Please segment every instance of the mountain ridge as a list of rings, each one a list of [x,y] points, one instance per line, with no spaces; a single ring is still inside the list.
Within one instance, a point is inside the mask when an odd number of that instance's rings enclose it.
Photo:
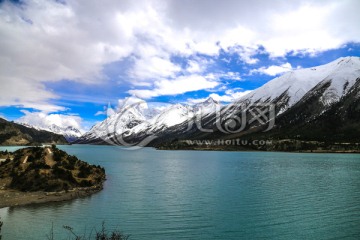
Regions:
[[[333,120],[332,124],[342,124],[341,128],[333,126],[334,129],[355,129],[349,125],[357,126],[353,119],[344,117],[351,122],[337,120],[329,115],[336,106],[344,109],[340,112],[345,116],[350,112],[355,116],[355,120],[360,120],[357,106],[351,103],[359,100],[360,57],[344,57],[320,66],[294,70],[277,77],[260,87],[241,97],[228,105],[221,107],[215,103],[213,99],[207,99],[202,106],[212,105],[212,109],[199,117],[197,106],[190,107],[179,104],[171,106],[157,116],[159,121],[148,121],[143,119],[132,126],[117,132],[108,132],[107,143],[113,144],[112,140],[120,136],[132,145],[152,135],[157,137],[149,146],[158,146],[183,139],[213,139],[218,138],[230,139],[242,137],[274,138],[278,139],[293,138],[299,138],[305,140],[311,140],[311,129],[317,127],[315,123],[327,126],[326,119]],[[267,119],[264,124],[258,123],[253,110],[264,111],[269,105],[274,107],[274,126],[266,133],[262,133],[272,119]],[[314,138],[322,141],[328,139],[334,141],[355,141],[355,136],[360,136],[360,132],[356,132],[347,138],[346,134],[333,136],[329,127],[322,132],[316,131],[322,138]],[[83,138],[77,143],[98,143],[102,141],[101,137],[94,135],[92,139]],[[165,121],[159,120],[159,116],[168,114],[174,109],[183,109]],[[234,130],[243,126],[235,119],[243,119],[246,117],[249,123],[239,133]],[[301,128],[302,132],[297,131],[296,128]],[[228,119],[232,121],[225,123]],[[187,108],[187,116],[185,113]],[[292,132],[297,134],[289,134]]]
[[[69,126],[61,127],[55,124],[51,124],[51,125],[45,127],[35,126],[27,123],[21,122],[15,122],[18,124],[25,126],[29,128],[33,128],[37,130],[42,130],[50,132],[64,136],[67,141],[71,143],[75,141],[84,134],[78,129],[72,126]]]
[[[10,122],[0,117],[0,145],[26,145],[49,144],[68,144],[67,140],[61,135],[57,134],[47,131],[43,130],[39,130],[32,128],[27,127],[18,123]]]

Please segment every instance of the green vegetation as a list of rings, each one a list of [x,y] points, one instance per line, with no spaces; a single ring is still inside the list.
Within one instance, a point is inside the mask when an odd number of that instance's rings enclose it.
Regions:
[[[105,223],[103,221],[100,232],[99,230],[98,232],[95,227],[95,235],[91,235],[93,234],[91,232],[88,237],[86,237],[86,233],[83,234],[83,236],[80,236],[75,233],[73,228],[69,226],[63,226],[63,228],[67,230],[73,237],[73,239],[78,240],[87,240],[85,239],[92,240],[90,239],[99,240],[128,240],[130,236],[128,235],[123,234],[119,231],[116,231],[118,230],[108,232],[105,227]],[[49,240],[53,240],[55,239],[48,236],[48,238]],[[52,232],[52,230],[50,234],[51,236]]]
[[[127,240],[131,237],[128,235],[126,235],[117,230],[111,231],[110,232],[105,228],[105,224],[103,221],[100,232],[99,230],[98,232],[95,227],[95,235],[92,234],[92,231],[87,237],[85,232],[82,236],[81,236],[75,233],[74,229],[72,227],[68,226],[63,226],[63,228],[67,230],[71,235],[72,238],[68,238],[70,239],[79,240],[93,240],[91,239],[98,240]],[[46,235],[48,240],[54,240],[55,238],[54,236],[53,225],[52,225],[50,233]],[[0,240],[2,239],[1,233],[1,229],[3,225],[3,223],[0,217]]]
[[[13,153],[0,152],[0,156],[7,156],[8,160],[0,163],[0,178],[7,179],[11,179],[10,184],[6,187],[26,192],[37,191],[55,192],[60,191],[66,191],[80,187],[90,187],[101,188],[102,184],[105,179],[105,171],[102,167],[89,164],[80,160],[76,156],[72,156],[54,146],[50,148],[34,147],[26,148],[18,150]]]

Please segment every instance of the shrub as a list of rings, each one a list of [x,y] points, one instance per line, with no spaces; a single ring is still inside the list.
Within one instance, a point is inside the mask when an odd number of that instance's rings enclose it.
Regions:
[[[87,172],[81,171],[77,174],[78,179],[79,178],[87,178],[89,175]]]
[[[84,165],[81,165],[79,169],[79,173],[78,176],[82,178],[86,178],[87,177],[91,174],[92,170],[90,166],[86,164],[82,164]]]
[[[75,165],[77,161],[79,161],[77,157],[75,156],[68,156],[67,159],[71,165]]]
[[[62,164],[64,168],[70,170],[74,170],[75,169],[73,164],[70,163],[66,161],[63,161]]]
[[[105,223],[103,221],[100,232],[99,230],[98,232],[95,227],[95,235],[94,237],[91,233],[88,237],[86,237],[86,233],[83,234],[83,236],[76,234],[73,228],[69,226],[63,226],[63,228],[67,230],[73,237],[73,239],[78,240],[87,240],[85,239],[92,240],[90,239],[99,240],[128,240],[130,237],[130,235],[126,235],[117,230],[108,232],[105,227]],[[54,236],[53,225],[50,232],[50,235],[47,235],[47,239],[50,240],[54,240]]]
[[[46,192],[53,192],[62,190],[63,184],[62,182],[54,180],[50,180],[52,181],[48,181],[48,183],[45,189]]]
[[[90,180],[82,180],[80,183],[80,187],[88,187],[92,186],[92,181]]]

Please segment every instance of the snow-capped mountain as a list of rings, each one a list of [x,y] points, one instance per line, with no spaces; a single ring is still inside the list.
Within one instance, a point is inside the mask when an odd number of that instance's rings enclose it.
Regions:
[[[278,104],[281,108],[280,113],[284,112],[298,102],[311,90],[319,84],[329,82],[330,84],[327,89],[323,94],[321,100],[326,106],[339,100],[342,96],[346,94],[355,83],[360,74],[360,57],[343,57],[327,64],[316,67],[294,70],[286,73],[270,81],[259,88],[242,97],[228,106],[237,105],[247,100],[249,103],[262,102],[272,102]]]
[[[218,110],[221,106],[221,104],[217,101],[215,100],[211,97],[208,98],[208,99],[203,102],[195,104],[193,107],[193,110],[196,115],[206,116]]]
[[[50,131],[55,133],[60,134],[64,136],[68,142],[72,142],[78,139],[82,134],[82,132],[78,129],[74,127],[70,126],[64,127],[60,127],[54,124],[47,129]]]
[[[103,121],[95,125],[85,134],[79,139],[79,143],[106,141],[111,142],[114,136],[122,134],[128,138],[136,138],[140,135],[143,136],[147,136],[151,134],[158,134],[171,128],[194,120],[194,116],[205,116],[215,111],[220,104],[211,98],[208,99],[202,103],[199,103],[193,106],[178,104],[170,105],[162,110],[160,110],[153,108],[149,108],[143,100],[132,97],[126,100],[125,98],[124,102],[118,110]]]
[[[324,141],[328,139],[336,139],[341,140],[348,139],[345,133],[346,128],[351,134],[348,134],[349,139],[353,139],[352,134],[358,134],[360,138],[360,130],[356,121],[360,122],[360,107],[357,105],[360,85],[360,57],[345,57],[321,66],[311,68],[295,70],[287,73],[270,81],[261,87],[242,97],[222,110],[222,115],[226,117],[232,114],[237,114],[237,110],[245,105],[249,105],[259,103],[272,103],[275,107],[275,126],[267,133],[260,133],[265,131],[267,123],[262,125],[254,123],[247,126],[244,130],[237,134],[232,135],[233,138],[256,134],[263,136],[281,138],[289,138],[320,139]],[[341,129],[338,135],[334,135],[334,129]]]
[[[140,133],[152,134],[156,134],[169,128],[183,123],[191,119],[194,115],[193,110],[190,106],[186,106],[179,104],[174,104],[176,105],[171,105],[166,108],[158,114],[131,129],[127,135],[127,137],[130,137]]]
[[[74,127],[70,126],[62,127],[57,126],[59,125],[53,124],[52,124],[48,126],[36,126],[25,123],[18,122],[18,124],[20,124],[24,126],[38,130],[43,130],[58,134],[63,135],[68,142],[72,142],[78,139],[82,134],[82,132],[78,129]]]
[[[108,117],[104,121],[100,122],[95,125],[86,133],[79,139],[79,143],[80,142],[94,141],[98,139],[105,141],[109,140],[116,135],[125,133],[128,130],[140,124],[146,120],[142,110],[146,109],[146,103],[142,100],[138,100],[134,98],[128,98],[122,103],[119,110],[110,112],[108,107]]]
[[[326,125],[326,119],[334,119],[329,114],[337,108],[343,116],[336,120],[345,129],[349,122],[353,123],[348,126],[352,133],[360,131],[352,128],[359,125],[355,122],[360,122],[360,107],[356,105],[359,101],[360,77],[360,57],[345,57],[321,66],[290,71],[270,81],[261,87],[238,99],[225,107],[221,107],[219,103],[210,98],[203,102],[192,106],[177,104],[168,107],[162,111],[150,116],[144,113],[148,108],[141,107],[137,104],[133,105],[126,104],[116,113],[110,116],[104,121],[95,125],[92,129],[81,138],[82,142],[98,142],[94,139],[104,139],[123,134],[130,141],[137,141],[152,134],[157,136],[157,143],[173,141],[176,139],[205,138],[232,138],[263,131],[263,127],[252,123],[240,133],[228,135],[218,129],[218,117],[219,111],[222,119],[241,117],[238,110],[250,105],[260,103],[270,103],[275,105],[276,118],[274,129],[269,132],[270,136],[273,132],[278,138],[289,137],[296,132],[296,136],[300,136],[304,133],[309,133],[303,135],[310,136],[312,131],[307,126],[316,127],[310,123],[316,122],[322,125]],[[316,134],[326,138],[332,132],[323,132]],[[302,127],[303,131],[299,133],[296,129]],[[200,122],[202,129],[194,124]]]

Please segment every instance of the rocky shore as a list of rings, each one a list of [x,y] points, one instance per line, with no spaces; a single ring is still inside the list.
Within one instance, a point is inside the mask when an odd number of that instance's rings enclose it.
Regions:
[[[103,189],[103,184],[106,179],[105,169],[98,165],[92,165],[80,160],[75,156],[70,155],[54,146],[50,147],[33,147],[20,149],[14,152],[0,152],[0,159],[6,159],[0,162],[0,208],[42,203],[65,201],[88,196],[98,192]]]
[[[33,192],[24,192],[16,190],[10,189],[4,190],[0,190],[0,208],[20,206],[45,203],[67,201],[79,198],[87,197],[102,190],[102,186],[96,186],[92,187],[78,188],[66,191],[54,192],[45,192],[41,191]]]

